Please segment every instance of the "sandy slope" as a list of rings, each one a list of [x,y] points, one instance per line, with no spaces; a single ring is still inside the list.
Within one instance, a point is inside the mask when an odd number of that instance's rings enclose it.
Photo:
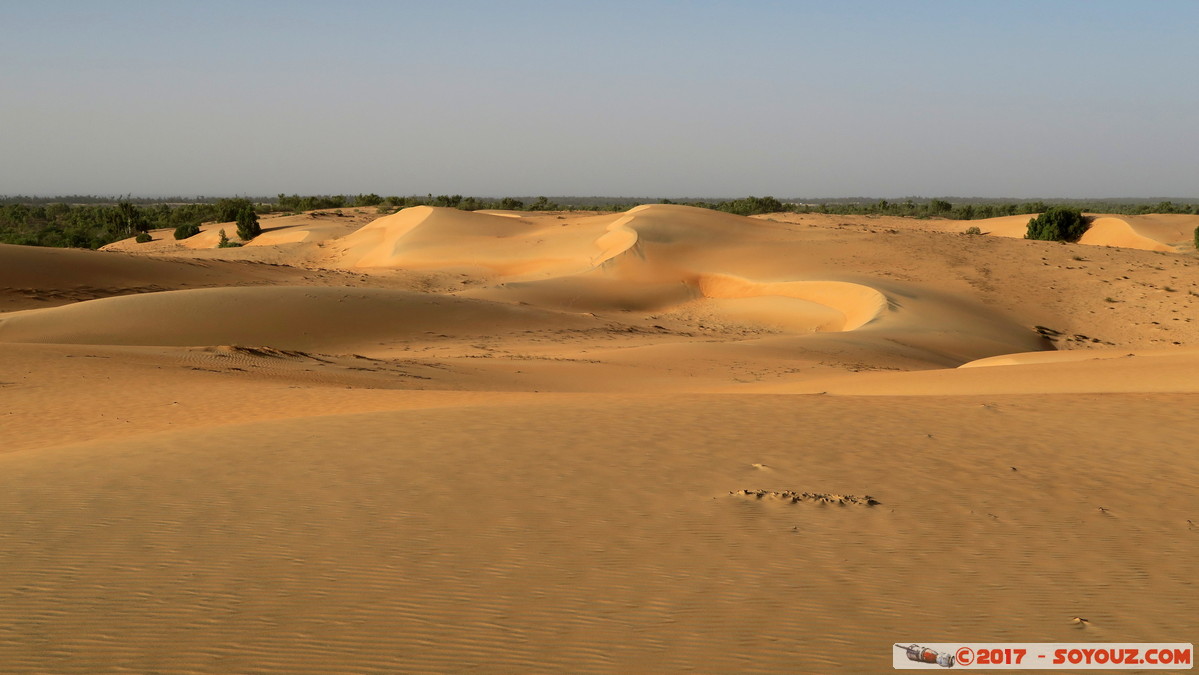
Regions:
[[[267,265],[252,265],[221,260],[203,260],[97,254],[89,251],[0,245],[0,311],[8,311],[55,306],[97,298],[189,288],[255,284],[303,283],[318,276],[305,270]]]
[[[1193,398],[946,398],[914,405],[903,399],[756,397],[591,397],[580,400],[550,398],[513,405],[313,417],[16,453],[0,457],[0,502],[12,517],[3,521],[3,649],[10,670],[210,672],[684,672],[884,672],[892,641],[965,639],[1007,641],[1189,640],[1196,531],[1187,522],[1199,507],[1187,477],[1195,473]],[[729,495],[745,488],[874,496],[876,507],[783,503]],[[1069,623],[1079,614],[1092,622],[1084,632]]]
[[[0,534],[0,672],[110,673],[549,672],[887,672],[894,641],[1193,641],[1199,598],[1191,589],[1199,543],[1198,444],[1199,440],[1199,259],[1194,254],[962,236],[947,222],[787,214],[753,219],[660,204],[620,214],[473,213],[419,207],[375,220],[294,216],[245,248],[219,250],[169,242],[119,243],[106,253],[0,247]],[[1113,229],[1166,244],[1190,222],[1147,215]]]
[[[118,345],[263,345],[282,349],[371,350],[374,346],[429,335],[477,336],[529,331],[540,328],[586,328],[596,320],[518,306],[395,290],[324,287],[254,287],[188,290],[108,298],[43,310],[30,310],[0,316],[0,341]]]

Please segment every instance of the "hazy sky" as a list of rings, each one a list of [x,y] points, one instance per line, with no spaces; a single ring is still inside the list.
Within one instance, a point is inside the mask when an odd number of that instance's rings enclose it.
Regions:
[[[0,47],[0,194],[268,195],[280,192],[400,194],[694,196],[1153,196],[1199,197],[1199,2],[953,0],[638,2],[297,1],[13,0],[3,3],[5,34]]]

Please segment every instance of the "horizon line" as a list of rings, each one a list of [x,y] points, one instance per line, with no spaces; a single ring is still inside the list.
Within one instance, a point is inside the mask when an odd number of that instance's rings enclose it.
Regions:
[[[1001,197],[948,195],[852,196],[793,197],[779,198],[769,194],[732,196],[660,196],[590,195],[540,195],[524,194],[488,195],[457,193],[417,193],[384,195],[376,192],[334,192],[316,193],[277,193],[273,195],[245,193],[207,194],[141,194],[69,193],[0,194],[0,200],[89,198],[119,201],[123,199],[158,200],[256,199],[273,200],[280,196],[321,197],[370,195],[408,197],[443,196],[456,196],[490,200],[499,200],[504,198],[562,200],[576,199],[589,200],[659,201],[664,200],[716,202],[759,197],[777,199],[782,202],[807,204],[835,201],[855,201],[876,203],[880,201],[899,202],[906,200],[951,200],[1023,202],[1048,201],[1073,201],[1077,202],[1098,201],[1110,202],[1131,201],[1146,201],[1199,203],[1199,197],[1161,196],[1110,196],[1106,197],[1026,196],[1005,196]]]

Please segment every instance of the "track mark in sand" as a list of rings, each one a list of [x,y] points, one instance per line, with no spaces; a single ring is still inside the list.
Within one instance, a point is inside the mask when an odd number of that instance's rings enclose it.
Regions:
[[[832,504],[840,506],[850,506],[848,505],[872,507],[882,503],[868,495],[861,496],[820,493],[799,492],[790,490],[778,491],[743,489],[728,494],[739,497],[746,497],[761,500],[767,499],[792,503],[808,502],[822,504]]]
[[[251,347],[232,345],[218,347],[217,349],[224,352],[243,355],[270,358],[303,358],[325,363],[332,363],[333,361],[316,356],[310,353],[296,350],[286,350],[269,347]]]
[[[196,371],[230,375],[253,375],[286,380],[300,379],[310,382],[372,388],[425,388],[416,383],[433,381],[438,373],[455,371],[450,365],[411,359],[382,359],[356,354],[336,354],[318,353],[265,346],[222,345],[186,348],[179,352],[182,366]]]
[[[1044,338],[1052,342],[1056,341],[1064,335],[1064,332],[1044,326],[1038,325],[1033,328]]]

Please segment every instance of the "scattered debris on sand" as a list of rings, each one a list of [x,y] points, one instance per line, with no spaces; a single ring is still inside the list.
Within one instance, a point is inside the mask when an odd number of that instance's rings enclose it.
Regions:
[[[850,505],[872,507],[882,503],[868,495],[861,496],[820,493],[800,492],[788,490],[778,491],[743,489],[736,491],[730,492],[731,495],[743,497],[752,497],[759,500],[766,499],[785,501],[792,503],[806,502],[844,506]]]

